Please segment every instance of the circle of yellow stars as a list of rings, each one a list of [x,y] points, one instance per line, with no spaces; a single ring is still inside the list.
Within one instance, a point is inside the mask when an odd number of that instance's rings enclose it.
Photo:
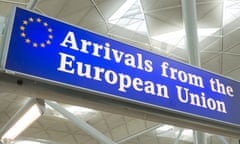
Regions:
[[[52,31],[53,33],[53,29],[49,27],[48,23],[43,21],[42,20],[41,18],[37,18],[35,19],[31,17],[22,21],[22,26],[21,24],[20,29],[21,31],[20,36],[24,38],[25,43],[29,44],[36,48],[39,47],[44,48],[47,46],[45,45],[50,45],[53,38]],[[28,36],[25,31],[26,30],[28,25],[34,22],[38,22],[36,23],[42,24],[42,26],[46,27],[46,28],[48,32],[47,38],[43,41],[39,42],[39,43],[35,41]]]

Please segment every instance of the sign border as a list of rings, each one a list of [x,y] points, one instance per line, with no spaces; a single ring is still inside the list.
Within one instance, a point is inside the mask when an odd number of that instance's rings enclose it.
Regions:
[[[240,124],[235,124],[233,123],[206,117],[186,112],[176,110],[171,108],[163,107],[144,102],[118,96],[111,94],[85,88],[76,86],[69,84],[64,83],[39,77],[15,71],[10,70],[6,68],[7,55],[9,47],[11,35],[12,35],[12,31],[16,9],[19,7],[14,7],[14,9],[11,14],[9,18],[7,30],[5,34],[5,38],[3,42],[4,46],[3,49],[3,53],[1,59],[1,68],[2,66],[4,72],[6,73],[25,78],[37,80],[43,82],[47,84],[53,85],[83,92],[86,92],[90,94],[94,94],[94,95],[98,94],[107,98],[118,100],[143,106],[152,108],[157,109],[168,112],[175,113],[188,117],[198,118],[209,121],[214,122],[220,123],[232,126],[235,126],[240,128]],[[176,62],[181,63],[192,67],[221,77],[226,78],[226,77],[220,74],[217,74],[206,70],[201,69],[201,68],[180,62]],[[70,25],[74,27],[79,28],[79,26],[78,26],[61,21],[51,17],[43,15],[45,17]],[[134,47],[143,51],[148,52],[155,55],[159,55],[158,54],[142,49],[138,48],[134,46]],[[40,14],[38,13],[27,9],[21,8],[19,8],[36,14]],[[234,80],[231,78],[227,78],[233,81],[237,82],[239,81]],[[166,57],[162,56],[160,56],[169,59],[171,59]],[[91,32],[96,34],[96,33],[91,31],[89,32]],[[101,36],[103,36],[101,34],[97,34]],[[82,29],[86,30],[87,29],[81,28]],[[172,60],[175,61],[177,60]]]

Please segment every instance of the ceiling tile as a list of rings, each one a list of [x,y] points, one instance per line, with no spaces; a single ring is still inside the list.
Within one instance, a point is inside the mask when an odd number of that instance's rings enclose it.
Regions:
[[[107,125],[110,127],[108,128],[112,128],[110,129],[115,128],[124,124],[125,124],[125,122],[123,118],[123,116],[119,115],[112,114],[112,115],[106,118]]]
[[[222,23],[222,11],[223,3],[216,1],[211,1],[207,2],[198,2],[197,7],[198,25],[200,27],[206,28],[204,27],[210,28],[221,27]]]
[[[179,0],[141,0],[143,7],[144,11],[156,11],[164,9],[169,9],[173,8],[180,7],[181,4]]]
[[[126,125],[120,125],[120,126],[113,128],[111,131],[113,138],[114,141],[116,141],[120,140],[129,136],[129,133],[128,133]]]
[[[145,122],[144,121],[139,119],[134,119],[136,120],[129,121],[127,122],[127,126],[129,134],[132,135],[140,132],[144,130],[145,128],[146,130]]]
[[[211,60],[210,58],[207,63],[202,64],[202,68],[207,69],[209,71],[217,73],[221,73],[221,64],[220,66],[221,54],[219,57],[219,55],[215,57],[214,56]]]
[[[237,29],[237,30],[232,31],[231,33],[225,36],[224,37],[223,42],[223,46],[224,50],[226,50],[234,47],[240,44],[239,40],[240,34],[240,30]]]
[[[235,70],[228,72],[230,73],[225,74],[232,79],[233,79],[240,82],[240,74],[239,76],[240,72],[240,67],[237,67]]]
[[[229,73],[227,72],[234,70],[232,69],[237,69],[235,68],[240,66],[239,60],[240,62],[240,57],[239,55],[235,55],[223,54],[223,59],[222,64],[223,74]]]

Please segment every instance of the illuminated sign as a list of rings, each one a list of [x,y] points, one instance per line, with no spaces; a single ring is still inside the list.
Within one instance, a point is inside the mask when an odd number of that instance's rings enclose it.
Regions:
[[[206,71],[148,52],[85,30],[78,27],[61,22],[20,8],[16,8],[10,35],[9,42],[6,46],[6,58],[4,64],[5,71],[12,71],[19,75],[28,76],[26,77],[44,80],[53,84],[71,87],[90,92],[100,93],[111,98],[116,98],[120,100],[127,100],[139,104],[172,111],[234,125],[239,126],[240,122],[239,110],[240,96],[240,83]]]

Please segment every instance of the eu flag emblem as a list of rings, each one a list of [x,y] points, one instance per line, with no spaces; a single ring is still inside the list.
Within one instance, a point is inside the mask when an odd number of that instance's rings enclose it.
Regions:
[[[53,37],[53,30],[45,20],[44,22],[41,18],[37,18],[29,17],[29,18],[22,20],[21,26],[19,27],[20,31],[20,35],[23,39],[25,43],[35,48],[41,47],[39,48],[45,48],[46,46],[51,44]]]

